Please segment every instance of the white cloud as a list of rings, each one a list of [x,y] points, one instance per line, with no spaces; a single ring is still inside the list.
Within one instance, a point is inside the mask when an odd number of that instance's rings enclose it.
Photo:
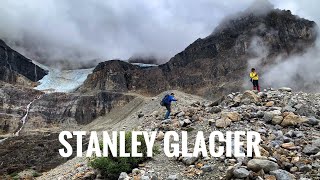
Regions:
[[[136,54],[151,54],[163,58],[168,59],[185,48],[199,37],[205,37],[210,34],[222,19],[226,16],[245,9],[251,4],[253,0],[234,0],[224,1],[202,0],[195,1],[191,0],[161,0],[157,1],[143,0],[93,0],[89,1],[83,0],[22,0],[16,1],[2,0],[0,10],[0,38],[4,39],[24,54],[32,58],[37,58],[36,52],[41,54],[42,60],[54,64],[54,60],[63,60],[67,59],[77,63],[100,57],[107,59],[119,58],[126,59]],[[276,7],[287,9],[291,9],[293,13],[318,21],[320,15],[316,8],[319,3],[315,0],[304,1],[272,0]]]

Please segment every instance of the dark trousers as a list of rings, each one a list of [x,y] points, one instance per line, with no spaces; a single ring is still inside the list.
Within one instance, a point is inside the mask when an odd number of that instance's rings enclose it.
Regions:
[[[258,90],[260,93],[260,89],[258,80],[254,80],[252,81],[253,85],[253,90]]]
[[[165,106],[167,110],[167,111],[165,115],[165,119],[168,119],[170,115],[171,111],[171,104],[166,104]]]

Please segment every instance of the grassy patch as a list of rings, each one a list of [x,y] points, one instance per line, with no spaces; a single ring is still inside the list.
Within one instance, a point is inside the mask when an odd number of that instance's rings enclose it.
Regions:
[[[138,153],[142,153],[143,157],[111,157],[113,156],[105,157],[95,157],[90,160],[89,161],[89,165],[94,168],[100,170],[101,174],[105,177],[109,179],[117,179],[120,173],[123,172],[129,172],[134,168],[138,167],[138,165],[144,162],[149,159],[147,156],[147,148],[143,135],[139,136],[138,137],[138,141],[141,142],[141,146],[137,146]],[[132,149],[131,139],[132,141],[132,136],[131,132],[127,132],[125,136],[125,140],[126,152],[132,152],[131,147]],[[158,146],[154,146],[153,153],[153,154],[157,154],[160,152]],[[103,144],[100,145],[101,149],[103,149]],[[119,147],[119,143],[118,144],[118,150],[120,149]],[[118,137],[118,142],[120,141]],[[118,151],[118,156],[119,156],[119,152]],[[112,153],[107,153],[110,154]]]

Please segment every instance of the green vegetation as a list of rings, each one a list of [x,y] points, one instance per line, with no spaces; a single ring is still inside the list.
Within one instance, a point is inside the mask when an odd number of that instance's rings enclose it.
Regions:
[[[10,174],[10,177],[14,180],[19,180],[19,177],[18,172],[13,172],[15,173]]]
[[[42,174],[35,171],[32,173],[33,178],[34,177],[40,177]]]
[[[108,178],[113,179],[117,179],[120,173],[123,172],[129,172],[134,168],[138,167],[138,165],[144,162],[149,159],[147,156],[147,148],[143,135],[142,135],[137,138],[140,143],[141,141],[141,146],[138,146],[138,153],[142,153],[143,157],[110,157],[112,156],[106,157],[95,157],[90,160],[89,161],[89,165],[96,169],[100,170],[102,175]],[[131,152],[131,148],[132,146],[131,142],[132,136],[131,132],[127,132],[125,138],[126,153],[127,152]],[[154,146],[153,153],[154,155],[159,153],[159,149],[158,146]],[[100,147],[103,148],[103,144],[101,143]],[[118,150],[119,148],[119,143],[118,144]],[[118,151],[118,156],[119,156],[119,152]],[[118,141],[119,142],[119,138]]]

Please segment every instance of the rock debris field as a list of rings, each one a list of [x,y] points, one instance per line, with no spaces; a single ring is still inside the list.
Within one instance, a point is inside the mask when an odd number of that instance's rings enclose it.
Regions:
[[[156,140],[161,152],[150,160],[140,165],[130,173],[122,172],[118,178],[122,180],[129,179],[153,180],[160,179],[176,180],[183,179],[247,179],[288,180],[299,179],[303,180],[320,179],[320,125],[319,121],[320,111],[320,94],[312,94],[300,92],[294,92],[289,88],[281,88],[277,90],[269,89],[262,92],[249,91],[232,93],[215,102],[206,100],[199,97],[179,92],[174,92],[179,100],[177,104],[173,104],[173,112],[170,120],[163,120],[165,109],[160,107],[159,102],[164,94],[148,99],[141,108],[123,120],[132,122],[130,128],[123,123],[112,130],[127,130],[158,131]],[[188,131],[188,143],[189,151],[193,153],[194,142],[198,131],[203,131],[206,138],[206,144],[209,144],[209,136],[212,131],[219,131],[225,133],[229,131],[257,131],[261,137],[261,142],[259,146],[261,157],[249,157],[239,158],[222,156],[218,157],[204,157],[200,154],[196,157],[166,157],[163,151],[164,133],[168,131]],[[62,165],[44,174],[40,179],[52,178],[65,179],[104,179],[97,171],[88,166],[85,159],[75,158],[66,163],[69,169],[62,174],[51,176],[65,165]],[[242,146],[242,152],[247,152],[246,146]],[[219,142],[222,147],[225,142]]]

